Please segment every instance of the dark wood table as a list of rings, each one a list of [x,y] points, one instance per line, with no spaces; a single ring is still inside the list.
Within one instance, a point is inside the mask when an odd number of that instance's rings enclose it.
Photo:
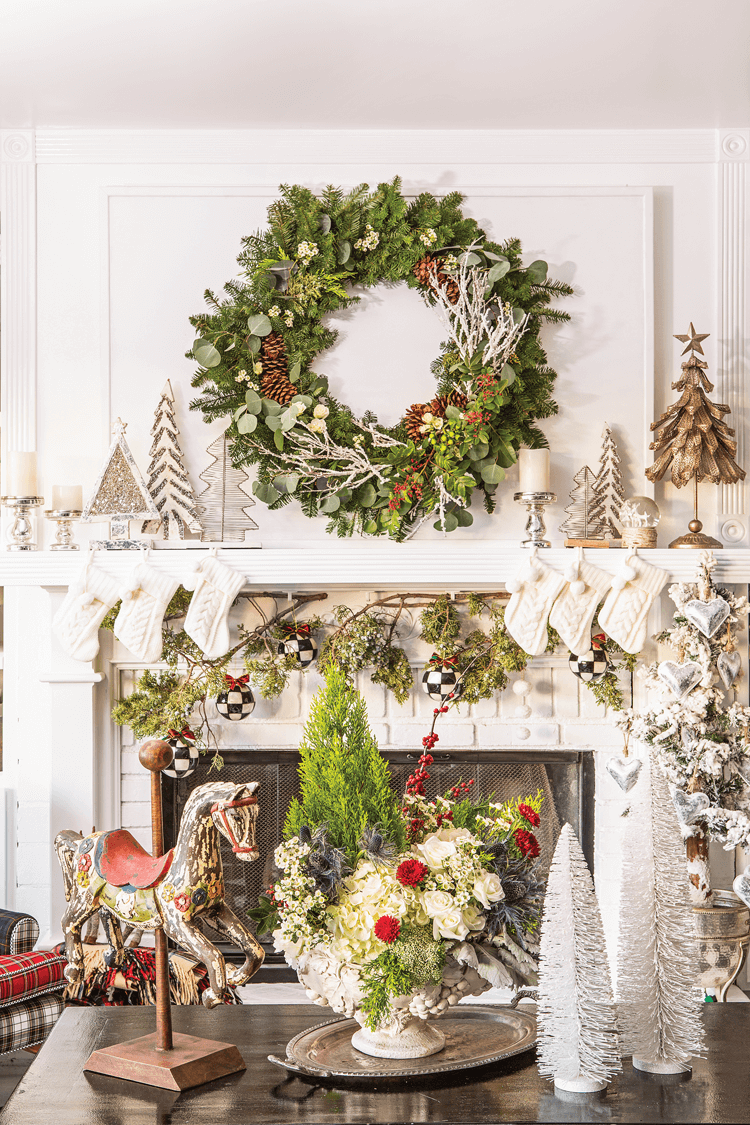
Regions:
[[[310,1005],[264,1005],[226,1008],[212,1012],[196,1007],[173,1008],[175,1030],[237,1043],[248,1066],[245,1072],[178,1094],[82,1072],[82,1067],[93,1049],[146,1033],[153,1028],[154,1008],[68,1008],[0,1116],[1,1125],[231,1125],[286,1123],[388,1123],[595,1122],[750,1122],[750,1004],[705,1005],[708,1050],[706,1059],[696,1060],[692,1079],[675,1083],[638,1075],[626,1060],[624,1074],[614,1079],[604,1099],[589,1106],[558,1101],[550,1084],[538,1076],[533,1051],[480,1070],[460,1072],[439,1081],[400,1080],[367,1088],[315,1084],[289,1075],[265,1058],[270,1053],[284,1056],[287,1040],[307,1027],[323,1022],[321,1009]]]

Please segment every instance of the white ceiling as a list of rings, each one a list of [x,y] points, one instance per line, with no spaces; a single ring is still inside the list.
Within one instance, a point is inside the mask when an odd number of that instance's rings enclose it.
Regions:
[[[1,127],[158,128],[657,128],[740,127],[750,124],[750,0],[547,0],[20,0],[0,0],[0,123]]]

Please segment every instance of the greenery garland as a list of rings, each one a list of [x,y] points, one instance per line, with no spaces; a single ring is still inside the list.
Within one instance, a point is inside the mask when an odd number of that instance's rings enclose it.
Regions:
[[[548,308],[553,298],[573,292],[565,283],[547,281],[547,264],[539,260],[524,268],[519,240],[492,243],[474,220],[463,215],[458,191],[439,199],[426,192],[408,201],[397,178],[371,192],[365,184],[348,193],[330,185],[319,196],[301,185],[284,185],[268,212],[269,227],[244,239],[239,261],[244,277],[225,286],[226,299],[205,292],[213,312],[190,318],[199,335],[188,355],[201,365],[192,382],[203,394],[190,405],[209,420],[231,416],[228,433],[233,464],[259,466],[254,494],[274,511],[296,498],[307,516],[329,515],[328,530],[342,536],[358,531],[402,540],[435,513],[435,527],[449,532],[473,522],[469,508],[474,492],[481,492],[487,512],[494,510],[494,494],[521,446],[542,447],[547,441],[534,422],[558,412],[550,393],[555,378],[538,337],[543,322],[568,320],[567,314]],[[448,337],[432,366],[437,392],[432,402],[413,404],[395,427],[383,427],[370,411],[360,418],[330,394],[326,378],[312,370],[317,358],[334,344],[338,334],[326,325],[325,318],[360,301],[357,289],[404,281],[441,315]]]

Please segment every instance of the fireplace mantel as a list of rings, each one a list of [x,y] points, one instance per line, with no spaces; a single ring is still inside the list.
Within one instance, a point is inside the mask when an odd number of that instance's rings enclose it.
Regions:
[[[474,589],[495,588],[516,573],[529,552],[506,541],[466,542],[441,542],[439,551],[432,542],[398,544],[374,542],[364,546],[342,541],[285,548],[220,547],[217,552],[223,563],[246,575],[248,586],[303,588],[324,585],[384,589],[401,587]],[[76,577],[86,557],[84,553],[39,552],[27,553],[0,552],[0,585],[7,587],[44,587],[67,586]],[[161,543],[150,552],[148,564],[181,580],[187,579],[198,561],[210,551],[209,546],[187,543],[172,549]],[[687,550],[652,549],[641,552],[641,557],[670,573],[674,580],[686,581],[694,578],[701,553]],[[750,548],[717,550],[716,581],[727,583],[750,583]],[[97,551],[93,562],[116,578],[124,578],[141,557],[134,551]],[[585,551],[586,560],[611,573],[616,572],[627,554],[621,550],[594,549]],[[565,570],[573,549],[555,548],[542,551],[541,558],[557,569]]]

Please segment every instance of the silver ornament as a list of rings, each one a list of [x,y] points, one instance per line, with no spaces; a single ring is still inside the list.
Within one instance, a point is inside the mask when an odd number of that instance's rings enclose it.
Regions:
[[[686,825],[694,824],[698,818],[710,805],[710,800],[704,792],[687,793],[673,786],[671,789],[673,801],[678,818],[681,824]]]
[[[730,614],[732,609],[723,598],[717,597],[707,602],[696,599],[689,602],[683,607],[683,613],[687,620],[699,630],[705,637],[710,638],[715,634]]]
[[[700,682],[702,678],[702,670],[699,664],[693,661],[680,664],[670,661],[664,661],[658,665],[657,673],[660,678],[679,700],[695,688]]]
[[[717,659],[717,669],[726,689],[730,689],[734,682],[741,668],[741,657],[739,652],[735,651],[730,653],[724,652],[720,653]]]
[[[750,906],[750,866],[745,868],[744,872],[736,877],[732,885],[734,892],[747,906]]]
[[[633,758],[614,757],[605,762],[605,767],[614,780],[626,794],[636,785],[642,765],[641,759]]]

